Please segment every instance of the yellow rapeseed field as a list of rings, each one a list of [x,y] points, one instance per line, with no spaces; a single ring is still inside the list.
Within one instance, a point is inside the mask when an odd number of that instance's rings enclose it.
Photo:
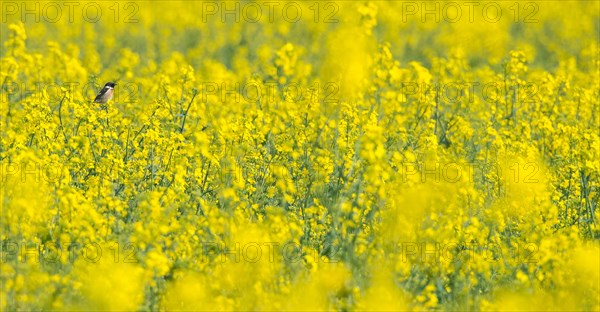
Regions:
[[[0,1],[1,202],[0,227],[0,310],[5,311],[195,311],[203,310],[480,311],[600,311],[600,135],[600,1],[593,1],[89,1]],[[106,82],[117,82],[113,99],[102,105],[92,102]]]

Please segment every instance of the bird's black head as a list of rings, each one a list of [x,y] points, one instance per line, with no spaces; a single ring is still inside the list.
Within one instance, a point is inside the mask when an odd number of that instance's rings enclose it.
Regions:
[[[109,87],[113,88],[118,84],[113,82],[109,82],[105,84],[105,87]]]

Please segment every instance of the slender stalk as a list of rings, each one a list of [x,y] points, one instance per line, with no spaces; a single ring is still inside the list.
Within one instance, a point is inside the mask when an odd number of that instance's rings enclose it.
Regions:
[[[58,110],[59,124],[61,131],[62,132],[64,137],[65,143],[67,143],[67,139],[68,140],[65,132],[62,120],[62,105],[66,96],[66,92],[59,104]]]
[[[193,102],[197,94],[197,92],[198,91],[194,90],[192,98],[189,103],[183,116],[182,123],[180,129],[180,133],[183,133],[187,116]]]

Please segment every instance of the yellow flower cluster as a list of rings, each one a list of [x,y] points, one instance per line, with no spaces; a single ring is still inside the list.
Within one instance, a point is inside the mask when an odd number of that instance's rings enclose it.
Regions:
[[[1,111],[0,309],[4,311],[39,310],[210,310],[593,310],[600,311],[600,209],[599,62],[598,1],[553,2],[349,1],[213,1],[67,2],[3,2],[1,10],[0,95]],[[104,108],[91,101],[107,81],[117,81],[114,97]]]

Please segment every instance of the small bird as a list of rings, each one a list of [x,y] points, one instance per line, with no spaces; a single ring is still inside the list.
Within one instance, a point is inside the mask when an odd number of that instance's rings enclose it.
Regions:
[[[100,92],[99,92],[94,101],[94,103],[104,104],[108,102],[113,96],[114,92],[114,88],[117,84],[113,82],[109,82],[104,85],[104,86]]]

